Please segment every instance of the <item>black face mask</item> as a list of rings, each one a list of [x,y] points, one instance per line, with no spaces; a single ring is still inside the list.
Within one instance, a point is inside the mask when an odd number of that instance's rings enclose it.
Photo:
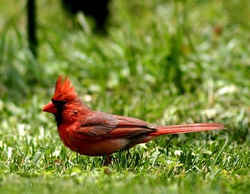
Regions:
[[[56,112],[55,117],[57,124],[58,127],[62,122],[62,113],[64,106],[66,103],[66,101],[60,101],[52,99],[51,100],[52,102],[55,106],[57,110],[57,114]]]

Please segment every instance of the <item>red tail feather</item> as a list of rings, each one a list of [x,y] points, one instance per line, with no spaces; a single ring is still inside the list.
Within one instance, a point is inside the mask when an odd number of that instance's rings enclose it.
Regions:
[[[150,135],[155,136],[157,136],[167,134],[173,134],[188,133],[204,131],[215,130],[223,129],[225,127],[221,124],[215,123],[194,123],[196,124],[191,124],[177,125],[161,126],[157,127],[158,130]]]

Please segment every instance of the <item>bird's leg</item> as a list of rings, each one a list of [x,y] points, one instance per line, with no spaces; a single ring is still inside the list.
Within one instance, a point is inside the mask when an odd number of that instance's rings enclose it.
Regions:
[[[132,155],[131,154],[128,148],[127,151],[127,159],[131,158]]]
[[[106,166],[110,165],[112,161],[112,157],[110,155],[106,155],[105,157],[104,166]]]
[[[130,167],[132,163],[133,159],[132,160],[132,156],[128,148],[127,150],[127,155],[126,153],[127,159],[127,161],[131,161],[129,162],[128,163],[129,168]]]

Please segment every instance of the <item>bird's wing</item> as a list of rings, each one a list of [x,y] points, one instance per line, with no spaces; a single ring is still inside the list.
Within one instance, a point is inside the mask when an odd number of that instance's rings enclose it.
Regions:
[[[131,138],[150,133],[155,132],[156,130],[153,126],[146,122],[135,118],[127,117],[123,116],[119,116],[115,115],[115,117],[118,121],[118,125],[116,129],[111,131],[110,134],[117,136],[123,136]]]
[[[85,119],[76,130],[77,134],[81,136],[88,137],[92,137],[95,139],[101,137],[112,137],[125,137],[130,138],[144,134],[146,134],[151,133],[157,130],[152,127],[150,127],[148,123],[144,121],[137,119],[128,117],[113,115],[101,112],[93,112],[92,114],[88,115]]]
[[[83,135],[90,136],[101,136],[106,135],[111,131],[116,128],[119,122],[118,121],[113,115],[100,112],[93,112],[84,119],[85,120],[81,122],[79,127],[77,130],[77,132]]]

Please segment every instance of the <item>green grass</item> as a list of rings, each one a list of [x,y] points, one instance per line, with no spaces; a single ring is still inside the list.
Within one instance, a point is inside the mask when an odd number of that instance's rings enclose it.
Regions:
[[[250,107],[250,69],[249,24],[245,20],[249,15],[249,3],[245,1],[218,1],[214,0],[206,1],[188,0],[171,1],[157,0],[135,1],[115,0],[110,6],[112,14],[107,37],[85,32],[74,26],[61,10],[58,1],[42,0],[38,2],[39,12],[39,57],[35,60],[27,47],[25,28],[25,1],[4,1],[0,7],[0,194],[25,193],[127,193],[200,193],[205,194],[228,193],[247,194],[250,189],[250,140],[249,129]],[[80,156],[64,147],[58,136],[54,118],[41,111],[41,107],[50,100],[56,78],[60,74],[69,76],[84,101],[94,109],[119,114],[136,117],[158,124],[176,124],[198,122],[219,122],[225,124],[226,130],[203,133],[166,136],[160,138],[145,145],[140,145],[128,152],[114,154],[114,163],[107,168],[102,166],[103,161],[101,157]]]

